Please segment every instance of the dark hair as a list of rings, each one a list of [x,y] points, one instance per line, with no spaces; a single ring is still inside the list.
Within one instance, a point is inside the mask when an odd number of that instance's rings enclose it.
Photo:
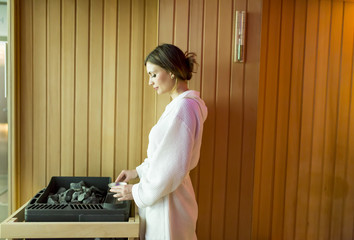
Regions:
[[[197,64],[195,58],[197,54],[190,52],[183,53],[181,49],[174,45],[170,44],[162,44],[155,48],[146,58],[144,62],[144,66],[148,62],[159,66],[175,75],[177,79],[184,80],[190,80],[192,76],[194,65]]]

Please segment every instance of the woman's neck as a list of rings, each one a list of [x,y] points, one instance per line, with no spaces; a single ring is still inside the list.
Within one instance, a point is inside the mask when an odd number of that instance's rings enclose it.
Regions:
[[[182,93],[188,90],[188,86],[186,81],[178,81],[177,87],[174,91],[170,93],[170,97],[171,95],[172,99],[174,99]]]

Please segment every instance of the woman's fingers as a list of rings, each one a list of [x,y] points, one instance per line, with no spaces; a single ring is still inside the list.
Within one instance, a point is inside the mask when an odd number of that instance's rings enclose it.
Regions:
[[[118,198],[119,201],[126,200],[131,200],[133,199],[132,194],[132,186],[134,185],[128,184],[130,185],[116,186],[113,187],[109,190],[112,192],[117,193],[114,195],[113,196]]]
[[[116,180],[116,182],[120,182],[125,180],[126,178],[126,174],[124,170],[119,174],[119,175]]]

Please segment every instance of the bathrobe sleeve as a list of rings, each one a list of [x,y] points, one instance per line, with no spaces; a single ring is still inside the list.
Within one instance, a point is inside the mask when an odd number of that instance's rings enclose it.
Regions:
[[[141,164],[137,167],[136,168],[137,173],[139,178],[143,178],[141,177],[143,176],[145,171],[146,171],[148,165],[148,161],[147,160],[149,159],[145,159],[142,164]]]
[[[139,183],[134,185],[132,189],[133,198],[138,207],[144,208],[152,205],[161,198],[174,191],[179,186],[190,169],[191,154],[194,143],[194,135],[191,130],[193,130],[195,125],[195,119],[186,123],[177,115],[166,128],[162,139],[152,157],[148,161],[149,167],[145,169],[144,176]]]

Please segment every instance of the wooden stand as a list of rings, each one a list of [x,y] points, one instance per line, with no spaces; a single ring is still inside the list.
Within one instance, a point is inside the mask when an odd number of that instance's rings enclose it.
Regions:
[[[131,212],[131,216],[128,222],[24,222],[24,213],[27,203],[26,203],[14,213],[0,224],[0,238],[15,239],[43,238],[47,239],[54,238],[127,238],[131,240],[139,237],[139,217],[136,205]]]

